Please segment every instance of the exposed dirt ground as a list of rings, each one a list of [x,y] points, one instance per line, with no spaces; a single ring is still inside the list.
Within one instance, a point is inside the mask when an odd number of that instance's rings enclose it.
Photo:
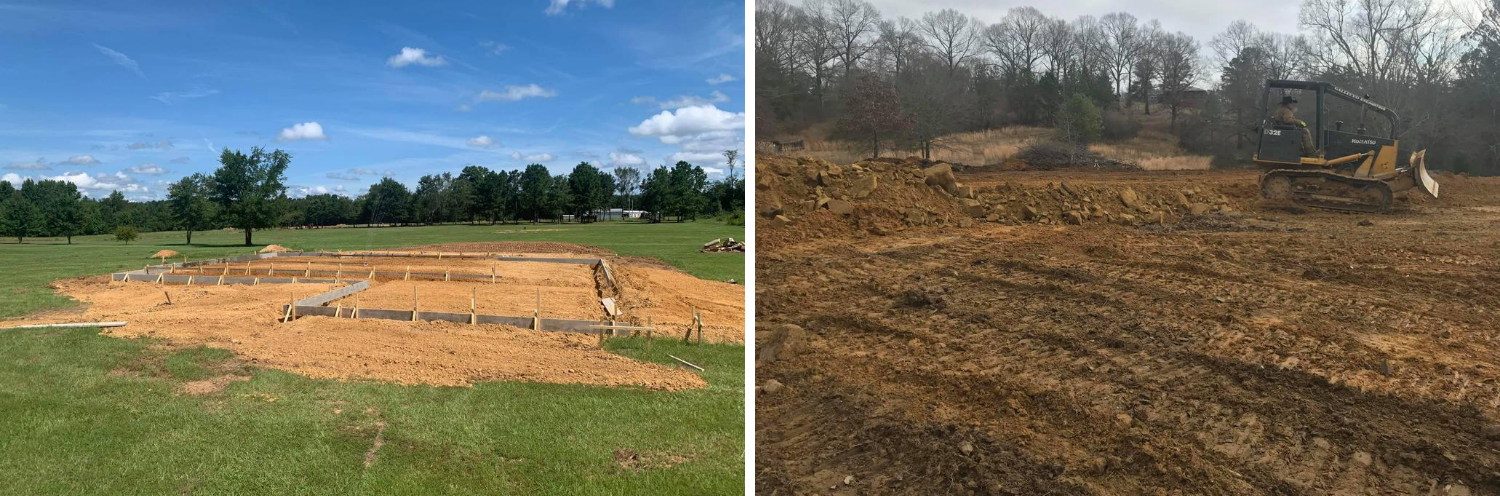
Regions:
[[[1500,263],[1500,180],[1442,176],[1444,199],[1401,201],[1393,214],[1353,215],[1267,205],[1256,200],[1255,172],[994,172],[956,177],[963,184],[989,193],[977,221],[880,222],[879,212],[907,209],[900,199],[918,199],[925,211],[953,217],[919,188],[868,194],[887,205],[856,204],[844,214],[787,208],[783,220],[757,228],[757,490],[765,494],[1500,494]],[[777,192],[788,207],[801,201],[784,182],[802,179],[788,174],[758,186],[758,197]],[[1075,225],[1056,221],[1071,208],[1106,211]],[[1155,206],[1123,207],[1120,195],[1127,187]],[[1015,207],[1034,205],[1041,216],[1012,216]],[[1131,222],[1118,217],[1124,211],[1161,218]],[[1178,205],[1177,194],[1188,190],[1192,204]]]
[[[539,332],[506,326],[307,317],[281,324],[282,304],[335,289],[337,284],[180,285],[110,282],[108,275],[54,282],[57,291],[82,301],[85,306],[38,314],[4,323],[14,324],[127,320],[128,326],[104,330],[106,336],[166,338],[178,345],[200,344],[233,350],[247,363],[325,378],[379,380],[413,384],[462,385],[485,380],[507,380],[643,387],[668,390],[703,387],[705,383],[697,374],[652,363],[637,361],[597,349],[597,337],[571,333]],[[604,318],[590,266],[530,262],[498,262],[510,275],[497,283],[378,280],[360,296],[361,308],[410,309],[412,284],[418,285],[418,305],[424,311],[468,312],[471,289],[478,289],[478,311],[486,314],[529,316],[535,307],[537,289],[543,292],[543,318]],[[689,304],[695,304],[725,321],[705,320],[719,325],[705,329],[705,341],[744,342],[743,287],[698,279],[681,273],[619,261],[611,264],[621,271],[626,289],[617,294],[628,317],[654,316],[661,337],[681,334],[690,318]],[[405,259],[370,259],[377,270],[404,270]],[[488,269],[492,262],[454,259],[455,274],[463,263]],[[293,258],[278,261],[277,276],[282,276],[282,262],[305,269],[307,261]],[[736,307],[739,313],[732,321],[728,314]],[[251,270],[263,270],[257,261]]]
[[[422,311],[468,313],[470,309],[470,297],[474,296],[476,313],[488,315],[530,317],[536,309],[539,293],[542,318],[593,320],[606,318],[604,309],[594,289],[590,287],[562,287],[460,282],[425,281],[391,281],[377,283],[367,290],[357,293],[362,308],[396,309],[408,310],[412,307],[414,287],[416,292],[418,309]],[[343,298],[342,305],[347,308],[353,305],[355,296]]]
[[[341,257],[286,256],[246,262],[233,262],[226,264],[205,264],[183,269],[181,273],[212,275],[291,277],[311,273],[312,277],[330,279],[336,276],[352,279],[366,279],[371,271],[377,272],[376,280],[402,279],[407,271],[421,275],[412,277],[419,280],[441,279],[444,274],[490,277],[493,270],[497,282],[513,285],[594,288],[593,269],[588,265],[535,262],[496,261],[473,258],[403,258],[347,256]]]

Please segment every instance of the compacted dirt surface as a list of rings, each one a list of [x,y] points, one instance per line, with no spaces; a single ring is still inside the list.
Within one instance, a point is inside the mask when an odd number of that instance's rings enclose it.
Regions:
[[[599,349],[597,337],[575,333],[541,332],[507,326],[316,317],[281,322],[283,304],[336,289],[341,284],[161,285],[143,282],[111,282],[108,275],[54,282],[55,290],[81,301],[83,306],[28,316],[0,326],[38,323],[126,321],[128,326],[103,330],[110,336],[165,338],[178,345],[200,344],[233,350],[247,363],[323,378],[380,380],[400,383],[463,386],[477,381],[504,380],[640,387],[669,390],[705,387],[702,377],[685,370],[623,357]],[[478,312],[529,317],[541,290],[543,318],[605,319],[590,266],[523,262],[499,262],[508,276],[495,284],[437,280],[407,281],[377,278],[359,299],[362,308],[410,309],[412,287],[417,287],[419,309],[426,311],[468,312],[471,294],[477,298]],[[621,260],[614,262],[622,290],[607,291],[631,319],[654,317],[659,337],[678,335],[686,330],[692,304],[725,320],[704,330],[705,341],[744,343],[743,287],[697,279],[682,273]],[[418,259],[410,262],[488,273],[490,261]],[[298,270],[321,270],[314,256],[278,261],[276,276],[285,277]],[[353,271],[404,271],[407,259],[370,258],[370,265]],[[465,250],[501,252],[508,244],[469,244]],[[252,273],[263,274],[270,266],[251,263]],[[355,300],[346,297],[338,302],[347,313]],[[350,270],[361,262],[347,259],[343,267]],[[223,265],[206,270],[208,275],[221,274]],[[549,243],[543,247],[556,250],[567,246]],[[584,247],[560,253],[586,253]],[[244,264],[231,264],[230,268],[245,271]]]
[[[1256,199],[1255,172],[1154,173],[1073,171],[957,174],[958,197],[928,183],[918,164],[871,164],[827,178],[826,164],[762,161],[757,200],[779,199],[781,212],[759,211],[757,275],[756,483],[759,494],[1500,494],[1500,347],[1500,180],[1442,176],[1444,198],[1400,201],[1392,214],[1352,215],[1265,204]],[[864,181],[859,172],[880,176],[876,190],[857,198],[845,188]]]

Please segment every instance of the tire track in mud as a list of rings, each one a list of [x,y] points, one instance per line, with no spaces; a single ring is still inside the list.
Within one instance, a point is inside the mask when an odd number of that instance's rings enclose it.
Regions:
[[[1178,487],[1190,494],[1291,494],[1352,492],[1368,488],[1391,494],[1425,493],[1435,485],[1461,482],[1485,493],[1500,492],[1500,457],[1478,432],[1489,420],[1476,407],[1424,398],[1409,399],[1334,383],[1313,368],[1262,363],[1255,355],[1286,350],[1309,338],[1324,344],[1300,359],[1322,367],[1342,362],[1366,370],[1384,353],[1336,328],[1368,324],[1353,311],[1302,317],[1279,325],[1296,327],[1298,337],[1275,338],[1277,326],[1252,326],[1239,315],[1250,313],[1239,301],[1214,302],[1225,294],[1275,309],[1338,308],[1334,291],[1303,294],[1247,269],[1206,266],[1190,258],[1155,266],[1130,256],[1114,259],[1020,244],[998,248],[973,241],[915,246],[872,254],[847,249],[811,256],[808,263],[775,263],[757,270],[763,285],[794,290],[761,293],[762,314],[804,324],[814,335],[815,359],[770,365],[761,373],[786,378],[795,393],[770,401],[774,415],[763,421],[795,423],[808,418],[835,430],[869,428],[860,410],[878,408],[891,419],[949,429],[982,439],[981,445],[1027,447],[1013,464],[1038,477],[1053,473],[1045,467],[1063,467],[1052,479],[1064,493],[1150,493],[1153,488]],[[814,429],[790,438],[768,428],[757,437],[771,442],[771,454],[800,453],[823,440]],[[884,492],[954,491],[955,487],[901,479]],[[976,493],[1037,493],[1043,489],[1002,484],[957,486]],[[957,449],[941,435],[916,451],[931,458]],[[907,434],[875,437],[881,449],[903,448]],[[901,465],[870,465],[878,473],[911,471]],[[785,487],[797,487],[797,476],[783,472],[776,478]],[[1266,351],[1235,353],[1224,346],[1263,346]],[[771,456],[770,473],[778,474],[775,461],[796,457]]]

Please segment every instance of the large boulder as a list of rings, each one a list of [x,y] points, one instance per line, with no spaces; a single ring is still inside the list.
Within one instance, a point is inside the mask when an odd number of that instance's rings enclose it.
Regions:
[[[947,164],[939,164],[923,170],[925,182],[928,186],[939,188],[951,195],[958,196],[958,184],[950,166]]]
[[[876,190],[878,186],[878,180],[876,175],[872,174],[863,174],[852,181],[849,190],[850,195],[856,199],[862,199],[866,198]]]
[[[784,359],[794,357],[805,340],[805,330],[796,324],[781,324],[775,326],[771,331],[771,337],[758,346],[756,352],[756,359],[757,365],[764,365],[769,364],[779,359]]]
[[[854,212],[854,206],[850,201],[836,199],[832,199],[827,201],[825,205],[829,212],[835,214],[835,215],[846,216]]]

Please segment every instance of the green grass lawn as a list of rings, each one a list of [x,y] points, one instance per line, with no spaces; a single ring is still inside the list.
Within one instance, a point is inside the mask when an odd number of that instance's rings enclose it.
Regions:
[[[744,488],[744,347],[728,345],[686,345],[659,338],[648,355],[641,339],[615,339],[607,345],[610,352],[672,365],[668,353],[707,367],[707,389],[667,393],[639,389],[504,382],[480,383],[471,388],[414,386],[322,380],[241,365],[230,352],[207,348],[176,348],[157,341],[99,337],[97,329],[0,331],[0,478],[11,493],[46,494],[735,494]],[[706,222],[651,225],[609,223],[531,228],[560,230],[520,234],[495,234],[518,226],[462,226],[257,232],[255,242],[324,249],[382,248],[445,242],[506,240],[570,242],[600,246],[628,255],[656,257],[707,279],[743,279],[743,256],[698,254],[700,243],[719,236],[743,237],[743,227]],[[195,234],[199,246],[181,247],[181,233],[150,233],[128,246],[100,237],[75,238],[75,245],[0,243],[0,259],[9,262],[12,274],[0,280],[0,317],[71,304],[44,287],[53,279],[138,267],[155,250],[170,247],[195,259],[247,252],[237,232]],[[228,373],[250,376],[248,381],[230,383],[222,393],[194,397],[179,392],[183,383]],[[618,449],[641,453],[641,461],[626,468],[615,460]],[[378,435],[384,442],[367,466],[366,459]]]

